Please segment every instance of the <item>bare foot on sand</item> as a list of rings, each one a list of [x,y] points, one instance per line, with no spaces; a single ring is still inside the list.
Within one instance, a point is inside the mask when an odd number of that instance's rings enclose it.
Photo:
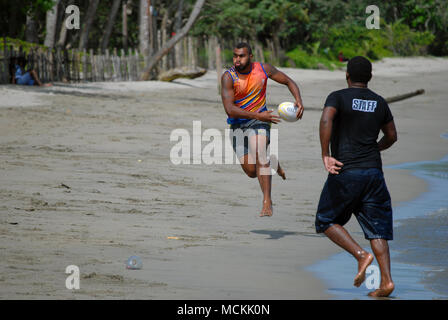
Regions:
[[[42,85],[42,86],[46,87],[50,87],[53,85],[50,83],[45,83],[43,84]]]
[[[263,206],[260,215],[260,217],[268,216],[272,216],[273,212],[272,205],[272,201],[263,200]]]
[[[354,286],[358,287],[363,283],[365,279],[365,275],[367,267],[371,264],[374,258],[375,257],[371,254],[366,252],[366,253],[358,262],[358,272],[354,280]]]
[[[383,285],[382,283],[380,286],[381,287],[376,290],[369,293],[368,296],[373,297],[387,297],[393,292],[394,288],[394,283],[392,282],[390,282]]]

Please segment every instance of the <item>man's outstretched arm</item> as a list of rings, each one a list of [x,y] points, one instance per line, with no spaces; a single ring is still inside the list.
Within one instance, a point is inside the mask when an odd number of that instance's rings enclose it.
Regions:
[[[397,140],[397,133],[394,121],[392,120],[385,124],[381,129],[384,134],[384,135],[378,143],[379,151],[382,151],[387,149],[394,144]]]
[[[269,64],[263,64],[264,69],[267,74],[269,78],[281,84],[286,85],[295,99],[295,104],[298,107],[297,118],[301,119],[303,115],[304,109],[301,97],[299,88],[295,82],[289,77],[284,73],[280,71],[273,66]]]
[[[337,109],[333,107],[325,107],[322,113],[319,130],[322,155],[322,159],[326,170],[332,174],[338,174],[343,164],[336,159],[330,156],[329,148],[331,136],[332,131],[333,121],[337,113]]]
[[[225,72],[222,77],[221,82],[221,96],[224,107],[227,114],[230,118],[255,119],[266,122],[271,122],[276,123],[280,122],[280,118],[276,115],[272,114],[272,111],[265,111],[260,113],[256,112],[252,112],[242,109],[234,104],[233,82],[229,74]]]

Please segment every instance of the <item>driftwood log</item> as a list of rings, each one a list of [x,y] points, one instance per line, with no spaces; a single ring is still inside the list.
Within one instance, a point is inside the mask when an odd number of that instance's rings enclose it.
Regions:
[[[391,97],[387,98],[386,97],[386,102],[389,103],[391,103],[399,101],[410,98],[417,95],[424,94],[425,90],[424,89],[420,89],[413,92],[408,93]]]
[[[171,69],[165,72],[161,73],[158,77],[159,80],[163,81],[167,81],[169,82],[179,78],[185,78],[192,79],[197,78],[203,75],[207,72],[207,70],[202,68],[191,68],[185,67],[183,68],[179,68]]]

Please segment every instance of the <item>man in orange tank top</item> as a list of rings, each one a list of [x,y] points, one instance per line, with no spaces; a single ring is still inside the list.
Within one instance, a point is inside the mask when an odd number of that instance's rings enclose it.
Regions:
[[[224,107],[228,116],[227,120],[234,134],[232,137],[233,147],[244,172],[251,178],[258,178],[263,195],[263,203],[260,216],[272,216],[271,184],[270,163],[267,158],[266,151],[269,144],[271,123],[280,123],[280,118],[266,108],[266,86],[268,78],[287,86],[295,100],[295,104],[298,108],[297,115],[298,120],[302,117],[304,109],[301,98],[300,91],[296,83],[285,74],[271,65],[258,62],[252,62],[253,57],[251,47],[246,43],[238,43],[234,49],[233,54],[233,66],[222,75],[221,84],[221,94]],[[277,172],[282,178],[286,178],[285,173],[278,162]],[[248,137],[241,139],[236,138],[237,131]]]

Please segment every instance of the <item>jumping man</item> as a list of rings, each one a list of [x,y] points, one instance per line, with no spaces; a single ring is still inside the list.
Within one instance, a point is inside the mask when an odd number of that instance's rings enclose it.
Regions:
[[[240,140],[236,136],[232,137],[234,150],[239,160],[243,170],[250,178],[258,178],[263,195],[263,203],[260,216],[272,216],[271,184],[270,165],[266,155],[266,151],[270,141],[270,129],[271,123],[279,123],[281,119],[266,108],[266,93],[267,79],[269,78],[279,83],[286,85],[294,97],[296,106],[298,107],[297,118],[301,118],[304,110],[299,89],[295,82],[282,72],[270,65],[252,61],[253,57],[251,47],[246,43],[240,43],[233,49],[233,62],[234,66],[225,72],[222,77],[222,101],[228,117],[227,121],[231,128],[232,132],[243,132],[248,138]],[[286,178],[285,173],[278,163],[277,172],[284,180]]]

